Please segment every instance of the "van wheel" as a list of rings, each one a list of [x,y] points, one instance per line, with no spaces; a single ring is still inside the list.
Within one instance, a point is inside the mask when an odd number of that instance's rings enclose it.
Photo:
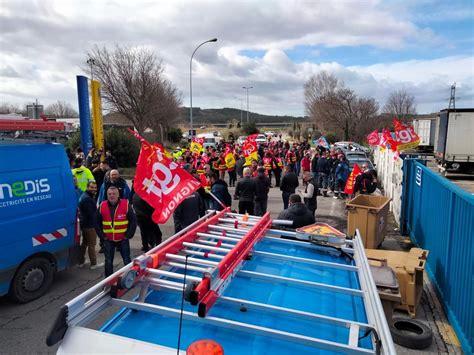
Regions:
[[[54,274],[54,268],[50,261],[41,257],[36,257],[25,262],[17,271],[11,285],[10,293],[10,297],[14,300],[21,303],[26,303],[42,296],[48,290],[52,283]]]

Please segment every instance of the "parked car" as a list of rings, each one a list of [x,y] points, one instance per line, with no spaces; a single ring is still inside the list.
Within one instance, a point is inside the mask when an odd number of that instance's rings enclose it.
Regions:
[[[334,143],[335,148],[340,148],[344,151],[360,151],[366,153],[370,153],[370,148],[366,147],[363,146],[357,143],[348,141],[343,141]]]
[[[239,136],[238,140],[237,138],[237,142],[239,145],[243,145],[245,141],[247,138],[247,136]]]
[[[362,167],[363,164],[366,164],[368,169],[375,169],[375,168],[372,162],[367,158],[354,158],[350,159],[347,159],[348,162],[351,169],[353,168],[356,163],[359,167]]]
[[[255,140],[257,144],[259,144],[266,143],[267,141],[266,136],[263,134],[258,134],[256,140]]]
[[[366,154],[364,152],[356,151],[345,151],[344,153],[346,157],[346,159],[351,160],[366,159],[368,158]]]

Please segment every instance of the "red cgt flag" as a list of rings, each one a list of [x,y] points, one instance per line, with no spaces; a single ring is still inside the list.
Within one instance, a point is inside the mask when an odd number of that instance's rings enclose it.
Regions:
[[[373,146],[377,146],[378,145],[380,141],[378,133],[378,130],[374,130],[374,131],[370,133],[367,137],[367,142],[368,140],[369,145]]]
[[[359,167],[358,164],[354,164],[354,166],[346,183],[344,191],[345,194],[351,195],[354,193],[354,189],[356,178],[356,177],[362,173],[362,171]]]
[[[200,187],[202,185],[195,178],[164,155],[164,148],[159,144],[152,145],[137,134],[132,132],[142,143],[133,185],[135,192],[155,209],[152,218],[155,223],[160,224],[165,223],[180,203]]]
[[[420,143],[420,139],[418,135],[414,130],[412,126],[403,125],[399,120],[395,119],[393,121],[396,138],[396,148],[398,152],[405,150],[412,149],[416,148]]]

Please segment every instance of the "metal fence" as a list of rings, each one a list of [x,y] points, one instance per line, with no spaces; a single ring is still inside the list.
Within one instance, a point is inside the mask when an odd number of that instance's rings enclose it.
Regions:
[[[448,318],[456,332],[465,354],[472,353],[474,349],[474,196],[455,185],[444,177],[438,175],[414,159],[405,159],[404,166],[401,224],[401,232],[405,235],[409,235],[415,244],[430,251],[427,265],[427,271],[436,287],[445,308]]]

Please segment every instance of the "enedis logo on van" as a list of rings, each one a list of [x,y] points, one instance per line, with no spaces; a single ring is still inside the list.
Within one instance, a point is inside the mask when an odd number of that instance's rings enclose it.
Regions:
[[[47,178],[41,179],[18,181],[10,183],[0,183],[0,208],[5,207],[49,199],[51,198],[51,194],[47,194],[51,189],[49,182]]]

